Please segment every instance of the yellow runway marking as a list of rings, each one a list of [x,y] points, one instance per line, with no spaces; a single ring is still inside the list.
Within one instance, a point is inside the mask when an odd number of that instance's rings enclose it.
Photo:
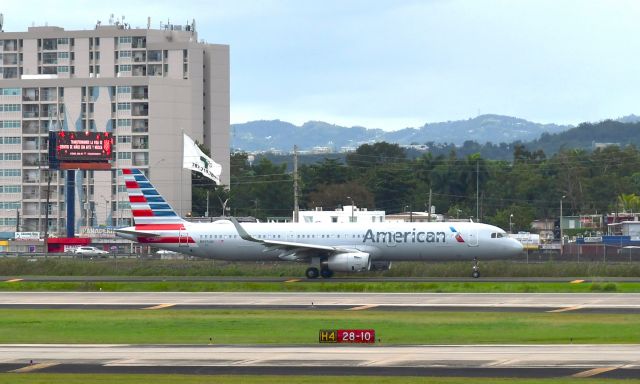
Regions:
[[[171,307],[177,305],[175,304],[159,304],[159,305],[144,308],[142,308],[146,310],[150,310],[161,309]]]
[[[6,280],[5,282],[11,283],[12,282],[17,282],[25,280],[20,278],[16,278],[14,279]]]
[[[581,305],[578,305],[574,306],[568,307],[552,310],[546,312],[550,313],[556,313],[570,311],[581,309],[582,307]]]
[[[572,375],[572,377],[579,378],[583,378],[590,377],[607,372],[620,368],[616,366],[617,367],[605,367],[597,368],[577,373]]]
[[[573,284],[579,284],[585,282],[585,280],[579,279],[578,280],[574,280],[569,283]]]
[[[285,281],[285,283],[289,283],[298,282],[302,280],[300,279],[293,279]]]
[[[379,305],[364,305],[362,306],[354,307],[346,309],[347,310],[353,310],[351,311],[360,310],[364,310],[376,307]]]
[[[10,371],[10,372],[19,373],[23,373],[32,372],[38,370],[39,370],[53,366],[59,365],[59,363],[54,362],[50,362],[48,363],[41,363],[25,366],[25,367]]]

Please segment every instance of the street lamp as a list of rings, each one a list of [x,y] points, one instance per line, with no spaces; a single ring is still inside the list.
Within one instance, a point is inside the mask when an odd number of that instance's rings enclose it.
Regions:
[[[352,198],[351,197],[347,197],[351,202],[351,217],[350,222],[353,223],[354,221],[354,202]]]
[[[410,222],[414,221],[412,219],[412,210],[410,205],[406,205],[405,208],[405,210],[409,212],[410,216]]]
[[[513,228],[512,230],[513,224],[512,220],[514,215],[512,214],[511,213],[509,219],[509,223],[510,233],[514,234],[513,233]]]
[[[563,232],[563,228],[562,224],[563,218],[563,199],[566,198],[566,195],[563,195],[560,200],[560,219],[559,223],[560,229],[560,246],[561,244],[560,251],[560,256],[563,256],[564,241]]]

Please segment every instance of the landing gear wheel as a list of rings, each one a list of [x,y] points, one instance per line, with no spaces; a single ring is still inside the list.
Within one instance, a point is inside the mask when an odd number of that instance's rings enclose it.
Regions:
[[[327,279],[332,277],[334,273],[332,270],[328,269],[322,269],[320,272],[321,277]]]
[[[318,269],[314,267],[311,267],[307,269],[305,273],[306,277],[310,279],[316,279],[319,275],[319,271]]]
[[[474,257],[473,261],[473,265],[472,270],[473,268],[472,277],[474,278],[478,278],[480,277],[480,273],[478,264],[478,260],[477,257]]]

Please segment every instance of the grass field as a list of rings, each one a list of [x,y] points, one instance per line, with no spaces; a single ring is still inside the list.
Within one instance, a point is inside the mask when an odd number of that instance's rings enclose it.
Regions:
[[[0,258],[0,275],[11,276],[151,276],[258,276],[281,277],[302,277],[307,266],[304,264],[287,262],[255,263],[236,263],[208,260],[159,260],[137,259],[101,259],[91,260],[59,259],[54,257],[34,259],[28,257],[12,258]],[[481,261],[481,270],[484,277],[581,277],[585,278],[613,276],[640,276],[640,263],[564,262],[544,262],[526,263],[521,260],[517,262],[511,261]],[[369,272],[362,274],[344,276],[424,277],[469,277],[471,270],[471,262],[399,262],[393,264],[391,270],[383,272]]]
[[[615,379],[605,380],[600,378],[590,379],[573,379],[569,378],[549,379],[519,379],[509,378],[505,379],[491,378],[441,378],[421,377],[341,376],[337,377],[327,376],[223,376],[160,375],[122,375],[100,374],[91,375],[79,374],[0,374],[0,383],[25,384],[83,384],[87,383],[96,384],[118,383],[123,384],[136,384],[140,383],[169,384],[179,383],[184,384],[223,383],[270,384],[293,383],[307,384],[328,383],[365,384],[373,383],[392,384],[411,383],[432,384],[467,384],[471,382],[480,384],[503,383],[528,384],[591,383],[605,383],[634,384],[640,383],[640,380],[619,380]]]
[[[150,282],[62,282],[0,281],[0,291],[94,291],[117,292],[275,292],[419,292],[452,293],[472,292],[481,293],[549,293],[554,292],[567,293],[610,292],[627,293],[640,292],[640,283],[628,282],[611,282],[603,281],[575,284],[568,282],[485,282],[480,280],[471,282],[339,282],[328,281],[308,282],[204,282],[182,281]]]
[[[382,344],[471,344],[494,343],[500,344],[577,343],[640,343],[640,316],[633,314],[539,313],[435,312],[355,311],[223,310],[57,310],[0,310],[0,343],[66,343],[165,344],[208,344],[211,337],[214,344],[317,344],[319,329],[349,328],[374,329]]]

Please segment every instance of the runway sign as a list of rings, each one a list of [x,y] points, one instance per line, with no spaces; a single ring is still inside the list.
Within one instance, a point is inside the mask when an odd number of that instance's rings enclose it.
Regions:
[[[319,330],[319,343],[375,343],[375,330],[371,329],[342,329],[338,330]]]

